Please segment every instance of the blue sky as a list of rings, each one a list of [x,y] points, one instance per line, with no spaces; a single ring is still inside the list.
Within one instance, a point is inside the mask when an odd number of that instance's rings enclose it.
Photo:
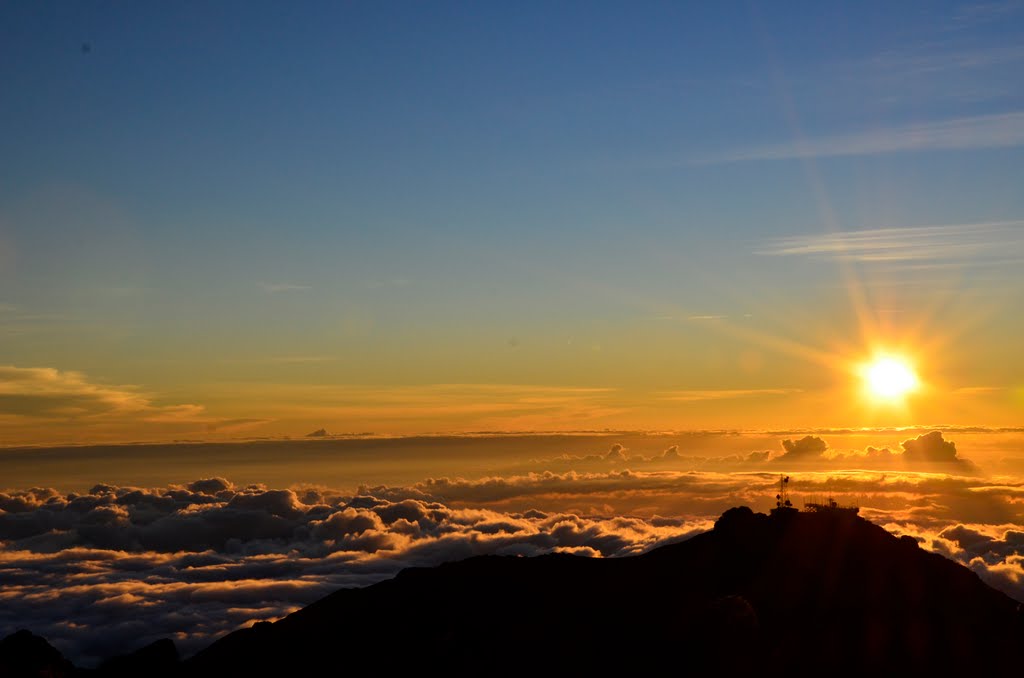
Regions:
[[[0,8],[0,305],[0,365],[82,372],[89,384],[131,385],[160,402],[195,403],[211,413],[231,382],[337,385],[474,383],[623,388],[635,394],[660,389],[815,389],[824,380],[800,358],[771,348],[782,340],[815,346],[864,333],[849,292],[851,275],[875,322],[899,335],[957,331],[962,364],[945,377],[949,388],[1014,388],[1023,376],[1013,362],[1024,252],[1024,87],[1024,7],[1019,3],[646,3],[585,3],[214,3],[200,8],[111,3],[20,3]],[[804,239],[871,230],[872,245],[903,256],[869,263],[842,238],[807,254]],[[758,370],[737,369],[754,350]],[[914,316],[900,327],[886,319],[894,313]]]

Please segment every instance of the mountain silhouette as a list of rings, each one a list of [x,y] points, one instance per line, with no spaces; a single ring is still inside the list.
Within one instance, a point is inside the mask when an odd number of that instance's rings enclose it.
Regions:
[[[636,671],[725,674],[756,672],[776,675],[871,672],[883,674],[1017,669],[1024,658],[1024,616],[1018,603],[983,583],[972,571],[941,556],[921,550],[911,537],[898,538],[854,514],[835,512],[758,514],[743,506],[725,512],[710,532],[633,557],[601,559],[555,554],[536,557],[481,556],[432,568],[409,568],[392,579],[365,588],[340,590],[275,623],[262,623],[226,635],[184,662],[170,664],[167,648],[153,654],[163,675],[200,676],[311,675],[374,672],[430,671],[453,674],[506,674],[534,671],[600,672]],[[148,675],[143,662],[121,664],[139,675]],[[104,667],[87,675],[109,675]]]
[[[63,678],[74,675],[76,668],[43,638],[23,629],[9,635],[0,641],[0,678],[20,678],[24,676],[54,678]]]

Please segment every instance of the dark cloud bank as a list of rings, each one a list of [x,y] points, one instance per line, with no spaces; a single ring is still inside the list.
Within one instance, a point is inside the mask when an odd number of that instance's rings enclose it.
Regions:
[[[781,451],[765,450],[722,456],[706,456],[685,454],[674,444],[659,454],[651,455],[633,454],[621,444],[613,444],[605,454],[574,455],[566,454],[556,457],[530,460],[530,465],[553,469],[650,468],[664,469],[685,467],[694,469],[731,471],[776,468],[809,469],[928,470],[947,473],[972,474],[981,471],[973,462],[959,455],[954,442],[944,439],[942,431],[932,431],[901,442],[899,450],[870,447],[862,450],[834,451],[822,437],[815,435],[806,435],[798,439],[784,439],[781,443]]]

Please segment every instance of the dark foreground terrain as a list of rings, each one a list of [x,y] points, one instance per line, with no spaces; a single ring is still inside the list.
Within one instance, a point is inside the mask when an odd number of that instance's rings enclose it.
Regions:
[[[170,641],[161,641],[132,655],[112,659],[95,671],[76,670],[40,638],[23,631],[0,642],[0,676],[178,676],[347,675],[362,671],[391,675],[406,671],[493,674],[563,670],[574,674],[673,670],[682,674],[755,672],[773,674],[893,673],[1018,671],[1024,660],[1024,616],[1017,602],[984,584],[971,571],[854,515],[834,513],[801,513],[768,517],[743,507],[725,512],[711,532],[631,558],[595,559],[558,554],[532,558],[482,556],[429,569],[407,569],[391,580],[365,588],[340,590],[276,623],[263,623],[227,635],[182,663]]]

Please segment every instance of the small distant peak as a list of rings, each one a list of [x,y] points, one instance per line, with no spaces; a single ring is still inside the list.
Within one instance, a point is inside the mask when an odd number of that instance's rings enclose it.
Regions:
[[[306,438],[316,438],[329,437],[330,434],[328,432],[325,428],[321,428],[306,434]]]
[[[748,506],[741,506],[728,509],[719,517],[715,524],[716,530],[719,526],[735,522],[746,522],[753,518],[754,512]]]
[[[727,509],[716,521],[714,525],[714,532],[721,534],[732,534],[747,533],[767,517],[764,514],[756,513],[746,506],[741,506]]]

